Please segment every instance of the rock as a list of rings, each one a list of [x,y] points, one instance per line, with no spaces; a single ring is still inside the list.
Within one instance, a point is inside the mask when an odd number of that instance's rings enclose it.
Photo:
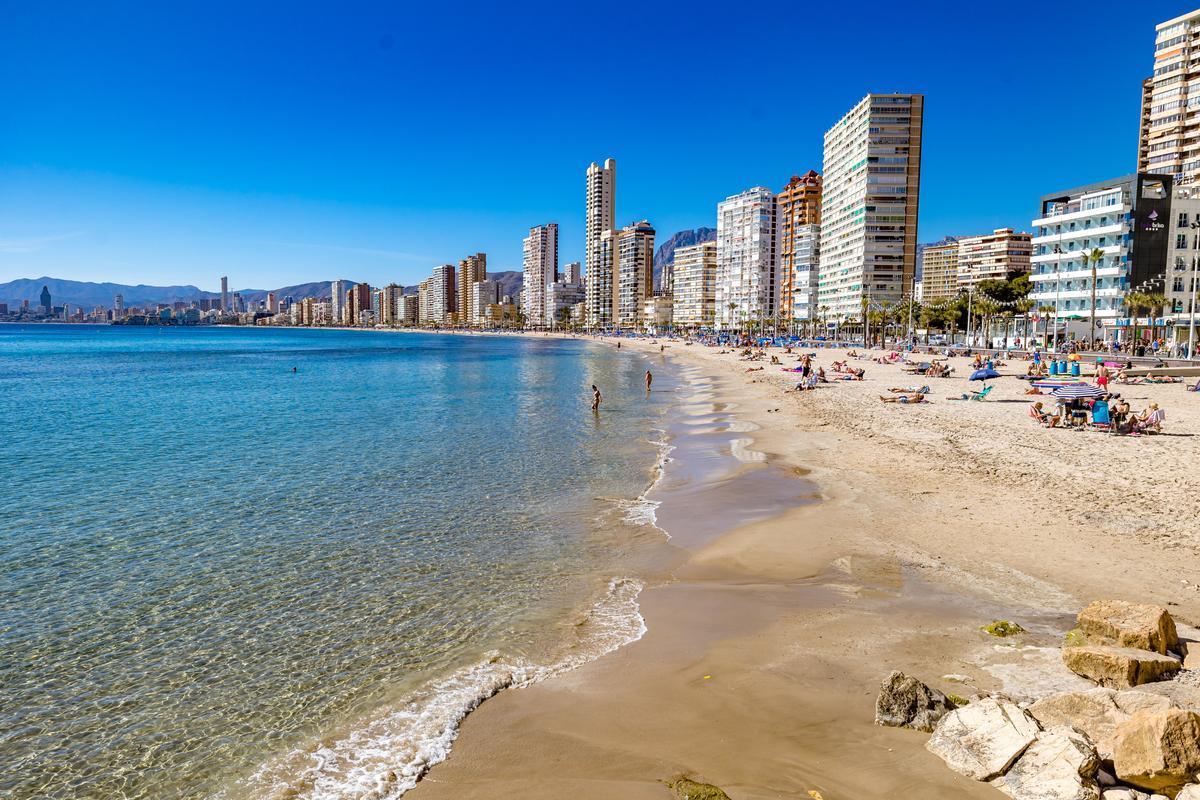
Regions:
[[[1080,612],[1077,618],[1078,627],[1092,640],[1102,642],[1113,642],[1119,646],[1152,651],[1164,655],[1169,651],[1176,651],[1178,646],[1177,631],[1173,620],[1164,607],[1116,600],[1096,600]]]
[[[1067,667],[1074,672],[1103,686],[1111,688],[1129,688],[1156,681],[1173,674],[1179,670],[1180,662],[1173,657],[1139,649],[1098,645],[1079,646],[1062,649],[1062,658]]]
[[[1200,769],[1200,713],[1179,709],[1170,709],[1159,712],[1141,711],[1117,726],[1114,736],[1114,764],[1118,780],[1145,790],[1171,792],[1195,780],[1195,775]]]
[[[1074,728],[1087,736],[1103,761],[1111,761],[1113,757],[1113,737],[1117,725],[1139,711],[1162,711],[1172,707],[1171,699],[1139,690],[1117,691],[1105,688],[1096,688],[1081,692],[1063,692],[1048,696],[1032,704],[1028,710],[1044,729],[1060,727]]]
[[[1115,785],[1116,783],[1115,777],[1110,774],[1102,768],[1097,771],[1096,778],[1097,782],[1103,787],[1110,787]]]
[[[1182,788],[1176,796],[1175,800],[1200,800],[1200,784],[1190,784]]]
[[[894,671],[882,682],[876,704],[875,720],[877,724],[894,727],[908,727],[927,732],[933,731],[939,720],[946,714],[956,709],[957,705],[940,692],[899,671]]]
[[[982,627],[981,629],[991,635],[1003,638],[1025,632],[1025,629],[1018,624],[1005,620],[996,620],[989,624]]]
[[[1174,680],[1146,684],[1137,688],[1139,692],[1162,696],[1168,699],[1173,706],[1187,710],[1200,711],[1200,688]]]
[[[666,783],[672,789],[678,800],[730,800],[727,794],[717,786],[711,784],[701,783],[684,777],[680,777]]]
[[[1126,787],[1115,787],[1106,789],[1101,793],[1101,800],[1149,800],[1150,796],[1142,792]]]
[[[985,698],[950,712],[941,719],[926,745],[927,749],[940,757],[955,771],[979,781],[989,781],[1004,773],[1035,739],[1039,731],[1038,725],[1032,716],[1011,702],[994,698]]]
[[[1013,764],[1003,776],[992,783],[1015,800],[1096,800],[1101,797],[1100,789],[1094,777],[1099,767],[1100,761],[1096,751],[1084,735],[1066,728],[1040,732],[1036,739]]]

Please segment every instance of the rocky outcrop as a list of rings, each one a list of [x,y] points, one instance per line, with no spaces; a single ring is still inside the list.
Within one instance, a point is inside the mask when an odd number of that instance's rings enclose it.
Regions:
[[[943,759],[951,769],[979,781],[991,780],[1004,773],[1036,738],[1039,731],[1038,723],[1028,713],[1009,701],[988,697],[959,708],[943,717],[925,747]]]
[[[1169,698],[1136,690],[1116,691],[1104,687],[1081,692],[1063,692],[1040,699],[1028,708],[1030,713],[1044,729],[1063,727],[1072,728],[1085,734],[1095,747],[1102,761],[1112,761],[1113,739],[1116,727],[1135,713],[1145,710],[1160,711],[1170,708],[1172,704]]]
[[[940,719],[957,708],[944,694],[899,671],[894,671],[882,682],[876,703],[875,720],[877,724],[893,727],[908,727],[931,733]]]
[[[1084,735],[1066,728],[1038,733],[1036,739],[1020,756],[1002,777],[996,779],[992,784],[1016,800],[1097,800],[1101,795],[1095,776],[1099,768],[1100,760],[1095,749]]]
[[[1200,784],[1190,784],[1186,786],[1176,795],[1175,800],[1200,800]]]
[[[1105,687],[1114,688],[1130,688],[1162,679],[1177,672],[1181,665],[1177,658],[1155,652],[1125,647],[1098,645],[1089,645],[1080,647],[1067,647],[1062,650],[1062,657],[1066,666],[1074,672]]]
[[[1151,791],[1164,791],[1169,794],[1194,781],[1200,769],[1200,713],[1179,709],[1155,712],[1147,711],[1139,712],[1117,726],[1113,741],[1113,762],[1118,779],[1132,786]]]
[[[1080,611],[1076,623],[1092,643],[1112,643],[1118,646],[1152,651],[1164,655],[1169,652],[1179,652],[1178,636],[1174,622],[1166,609],[1160,606],[1133,603],[1117,600],[1096,600]]]

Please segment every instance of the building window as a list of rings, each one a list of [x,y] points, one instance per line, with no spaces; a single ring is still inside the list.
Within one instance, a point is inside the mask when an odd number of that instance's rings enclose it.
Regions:
[[[1176,241],[1176,249],[1187,249],[1188,246],[1187,241],[1187,234],[1177,234]]]
[[[1188,216],[1188,212],[1181,212],[1178,214],[1177,227],[1186,228],[1189,223]]]

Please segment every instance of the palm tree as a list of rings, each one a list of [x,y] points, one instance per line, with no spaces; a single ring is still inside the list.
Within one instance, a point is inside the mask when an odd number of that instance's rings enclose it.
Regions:
[[[975,301],[975,314],[980,317],[980,328],[983,334],[984,343],[985,347],[990,347],[991,338],[990,329],[991,318],[999,312],[1000,308],[999,304],[992,300],[986,298]]]
[[[1148,310],[1150,304],[1149,297],[1145,292],[1129,292],[1125,297],[1124,302],[1131,319],[1131,323],[1133,330],[1131,337],[1131,344],[1139,339],[1139,331],[1138,320],[1140,316],[1140,312],[1145,309]]]
[[[1028,349],[1029,329],[1029,313],[1037,304],[1027,296],[1019,299],[1015,302],[1015,307],[1016,311],[1022,314],[1024,320],[1023,333],[1022,335],[1025,342],[1026,349]]]
[[[1102,262],[1104,255],[1103,250],[1097,247],[1088,252],[1083,252],[1083,260],[1085,268],[1090,265],[1091,275],[1090,273],[1091,304],[1088,348],[1092,347],[1095,338],[1096,318],[1096,300],[1097,266]]]
[[[1156,328],[1157,318],[1163,316],[1163,309],[1168,301],[1164,295],[1152,293],[1146,295],[1147,309],[1150,316],[1149,320],[1152,342],[1156,337]]]
[[[1043,315],[1045,321],[1043,337],[1044,347],[1048,349],[1050,340],[1049,333],[1050,315],[1054,313],[1056,309],[1055,305],[1043,304],[1037,308],[1038,312]]]

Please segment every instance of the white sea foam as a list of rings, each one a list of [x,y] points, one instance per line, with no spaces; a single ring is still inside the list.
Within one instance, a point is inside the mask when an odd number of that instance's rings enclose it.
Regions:
[[[430,768],[447,758],[463,719],[484,701],[504,689],[523,687],[578,667],[641,638],[647,630],[637,600],[644,584],[631,578],[613,578],[606,593],[574,626],[578,638],[565,647],[554,663],[539,665],[493,653],[484,660],[424,687],[342,737],[291,755],[264,768],[250,780],[257,797],[315,800],[394,800],[413,788]],[[294,765],[306,761],[311,765],[296,775]]]

